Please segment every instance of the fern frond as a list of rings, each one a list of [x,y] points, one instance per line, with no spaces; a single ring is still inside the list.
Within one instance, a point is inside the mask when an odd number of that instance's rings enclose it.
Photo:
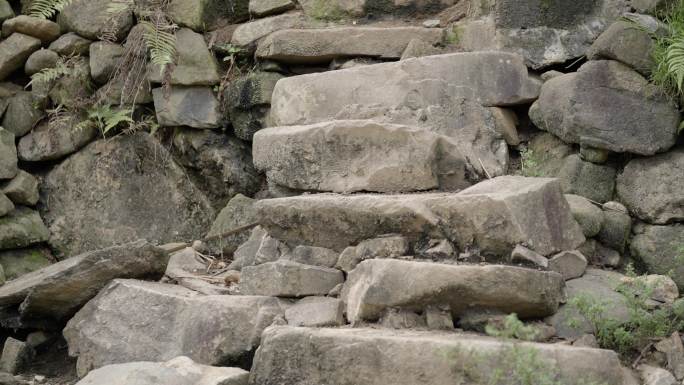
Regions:
[[[36,82],[41,83],[50,83],[57,80],[62,77],[70,74],[73,70],[73,64],[71,59],[59,59],[54,68],[45,68],[31,76],[31,80],[26,87],[32,86],[31,85]]]
[[[71,4],[73,0],[33,0],[33,1],[29,9],[29,15],[33,17],[48,19],[52,18],[56,13],[60,12],[70,4]]]
[[[167,28],[163,28],[148,21],[144,21],[140,23],[144,29],[143,36],[144,42],[150,53],[150,62],[154,65],[160,67],[162,75],[165,72],[166,68],[175,62],[176,54],[176,38],[173,29],[173,25]]]

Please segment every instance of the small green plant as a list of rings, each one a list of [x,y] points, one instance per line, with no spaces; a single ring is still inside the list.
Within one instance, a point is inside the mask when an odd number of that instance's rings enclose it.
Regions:
[[[655,61],[655,68],[653,69],[651,78],[653,82],[661,87],[664,91],[673,96],[680,97],[684,94],[684,2],[676,1],[659,15],[667,26],[667,33],[663,36],[654,35],[656,42],[653,53]]]
[[[63,77],[74,73],[74,67],[78,59],[79,58],[68,58],[60,57],[53,68],[45,68],[31,76],[31,80],[26,87],[28,87],[36,83],[49,84]]]
[[[529,341],[535,340],[538,336],[538,332],[534,327],[525,325],[522,321],[518,319],[517,314],[513,313],[505,317],[503,326],[499,327],[491,323],[485,327],[485,332],[491,336],[509,339],[517,339]]]
[[[29,16],[36,17],[46,19],[50,19],[59,12],[60,12],[74,0],[33,0],[29,8]]]
[[[87,113],[87,119],[79,123],[74,129],[81,130],[85,129],[89,126],[95,126],[101,133],[105,137],[111,130],[124,124],[129,126],[136,123],[135,122],[132,117],[133,110],[126,108],[113,109],[110,105],[101,105],[90,108]]]
[[[540,177],[545,175],[542,170],[542,166],[544,159],[529,148],[526,148],[520,151],[521,159],[521,171],[522,175],[530,177]]]
[[[461,39],[461,32],[458,26],[453,26],[451,29],[447,30],[446,39],[447,44],[454,45],[456,45],[460,43]]]
[[[654,309],[649,305],[648,301],[653,293],[654,288],[648,285],[645,280],[633,275],[628,280],[619,284],[616,291],[624,296],[629,315],[628,320],[617,320],[605,315],[609,305],[585,294],[577,296],[570,300],[569,304],[579,312],[591,325],[597,338],[599,345],[603,348],[615,350],[625,358],[636,354],[653,342],[671,335],[675,331],[681,330],[684,324],[671,307],[663,306]],[[571,320],[570,326],[578,326],[577,320]]]

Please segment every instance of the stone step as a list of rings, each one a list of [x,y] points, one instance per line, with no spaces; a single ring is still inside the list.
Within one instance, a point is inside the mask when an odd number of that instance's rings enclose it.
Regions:
[[[539,96],[541,81],[529,76],[522,58],[515,54],[496,52],[474,52],[430,56],[401,61],[292,77],[280,80],[276,86],[272,98],[271,118],[274,126],[280,126],[315,123],[336,119],[355,119],[384,116],[393,119],[395,123],[408,124],[412,122],[426,124],[446,132],[460,125],[468,116],[471,106],[463,106],[465,100],[484,106],[505,106],[529,103]]]
[[[440,189],[459,189],[470,185],[466,177],[466,160],[459,147],[451,138],[418,128],[366,120],[344,120],[327,122],[303,126],[274,127],[258,131],[253,138],[253,156],[255,167],[264,172],[271,183],[297,190],[344,192],[364,191],[383,192],[398,192]],[[481,152],[481,157],[495,157],[491,150]],[[465,147],[471,143],[461,143]]]
[[[347,317],[350,322],[365,321],[377,321],[390,308],[404,309],[421,313],[429,306],[436,306],[449,309],[455,319],[468,310],[492,310],[504,313],[515,313],[522,318],[551,316],[556,312],[563,297],[564,281],[561,274],[512,266],[496,265],[451,265],[427,262],[419,262],[390,259],[374,259],[361,262],[349,275],[344,287],[342,296],[347,308]]]
[[[559,251],[575,249],[585,241],[581,229],[573,217],[557,179],[503,176],[480,183],[458,193],[437,193],[386,195],[361,194],[357,195],[317,194],[262,200],[256,203],[257,217],[271,235],[282,240],[329,248],[341,251],[346,247],[381,235],[395,233],[405,235],[411,242],[425,237],[448,239],[461,250],[476,249],[483,255],[507,257],[516,245],[521,244],[545,256]]]
[[[256,52],[256,58],[274,60],[287,63],[300,63],[311,64],[328,62],[336,58],[361,56],[388,59],[399,59],[411,40],[420,39],[431,45],[435,45],[442,42],[444,34],[443,29],[433,29],[418,27],[338,27],[319,29],[290,29],[277,31],[269,35],[258,44]]]
[[[199,364],[212,365],[232,364],[245,366],[253,351],[259,344],[261,332],[278,316],[283,316],[286,304],[277,298],[253,296],[205,295],[176,285],[130,280],[114,280],[70,320],[63,332],[69,346],[69,355],[78,357],[77,366],[79,375],[83,376],[90,370],[111,364],[139,361],[165,361],[182,355],[190,358]]]
[[[541,384],[548,383],[567,385],[593,384],[622,385],[621,366],[617,354],[613,351],[554,344],[523,343],[464,334],[374,329],[345,329],[274,327],[266,330],[255,358],[250,379],[250,385],[340,385],[353,384],[376,385],[413,385],[420,384],[443,385],[463,384],[476,385],[499,385],[523,383]]]

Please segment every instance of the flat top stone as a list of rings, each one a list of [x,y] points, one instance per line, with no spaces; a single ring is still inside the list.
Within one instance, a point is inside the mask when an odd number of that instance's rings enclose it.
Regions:
[[[386,110],[399,109],[415,110],[431,106],[447,105],[451,101],[465,98],[489,106],[500,106],[526,103],[538,97],[541,83],[529,77],[521,56],[514,54],[495,52],[476,52],[439,55],[410,59],[397,62],[363,66],[342,70],[290,77],[279,81],[276,85],[272,98],[271,120],[274,126],[282,126],[315,123],[329,120],[356,106],[376,106]]]
[[[203,36],[187,28],[182,28],[176,32],[176,43],[177,59],[173,70],[170,77],[170,84],[177,85],[211,85],[218,84],[220,80],[218,69],[218,65],[214,56],[209,50]],[[148,70],[148,78],[151,82],[158,83],[162,83],[160,66],[149,65]]]

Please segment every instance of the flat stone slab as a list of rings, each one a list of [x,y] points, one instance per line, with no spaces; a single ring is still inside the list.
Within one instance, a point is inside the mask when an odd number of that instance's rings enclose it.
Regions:
[[[87,376],[77,383],[77,385],[109,385],[113,384],[126,385],[157,385],[161,384],[170,385],[247,385],[249,372],[239,368],[217,367],[197,364],[188,357],[181,356],[165,362],[138,362],[110,365],[92,371]]]
[[[280,260],[273,262],[269,262],[253,266],[243,267],[240,279],[240,293],[247,295],[259,295],[283,297],[302,297],[314,295],[326,295],[336,286],[344,282],[344,276],[342,272],[336,269],[326,267],[307,265],[287,260]]]
[[[456,101],[464,98],[486,106],[502,106],[528,103],[538,98],[541,82],[530,77],[521,57],[514,54],[495,52],[475,52],[438,55],[335,71],[291,77],[279,81],[275,87],[272,99],[271,119],[274,126],[296,125],[322,122],[348,115],[358,116],[358,109],[374,107],[376,117],[390,110],[402,110],[406,115],[429,106],[443,106],[456,109]]]
[[[438,385],[471,384],[475,385],[502,384],[507,382],[497,382],[492,378],[498,369],[509,370],[512,376],[523,375],[515,365],[523,355],[545,371],[537,374],[544,378],[551,378],[559,384],[576,385],[591,383],[610,385],[622,385],[621,367],[617,354],[613,351],[554,344],[523,343],[455,333],[403,331],[380,329],[344,329],[276,327],[267,329],[263,337],[263,342],[256,355],[250,378],[250,385],[311,385],[316,384],[339,385],[353,384],[376,385],[406,385],[425,384]]]
[[[63,332],[69,346],[69,354],[78,358],[77,367],[79,375],[85,375],[89,371],[106,365],[137,361],[165,361],[181,355],[187,356],[198,363],[208,365],[226,365],[242,363],[258,345],[262,331],[271,324],[276,316],[283,316],[286,304],[275,298],[251,296],[204,295],[180,286],[132,280],[115,280],[106,287],[70,320]]]
[[[261,200],[255,205],[260,222],[272,236],[285,240],[338,250],[384,234],[401,234],[414,241],[421,237],[447,238],[461,249],[470,246],[478,248],[483,255],[509,256],[515,246],[524,243],[531,249],[543,255],[577,248],[584,240],[581,229],[572,216],[567,202],[561,193],[559,181],[554,179],[505,176],[485,181],[458,193],[438,193],[387,195],[361,194],[357,195],[320,194]]]
[[[377,321],[387,309],[398,308],[421,312],[431,305],[448,307],[455,319],[465,311],[474,309],[499,311],[505,313],[515,313],[521,317],[544,317],[555,313],[563,296],[564,279],[557,273],[504,265],[451,265],[428,262],[419,262],[388,259],[373,259],[361,262],[349,275],[344,287],[342,298],[346,304],[347,316],[350,322],[366,321]]]
[[[466,178],[466,160],[458,148],[472,145],[468,143],[455,144],[448,137],[414,127],[375,122],[368,120],[343,120],[300,126],[274,127],[257,131],[253,141],[253,157],[256,168],[265,172],[270,182],[293,189],[313,191],[349,192],[360,191],[389,192],[430,190],[437,188],[462,188],[471,185]],[[491,151],[483,156],[494,156]]]
[[[268,36],[259,43],[256,52],[257,58],[274,60],[287,63],[315,63],[328,62],[336,58],[360,56],[388,59],[399,59],[412,39],[420,39],[432,45],[442,42],[443,36],[443,30],[418,27],[398,27],[390,28],[368,27],[340,27],[336,28],[312,29],[290,29],[277,31]]]
[[[20,311],[23,317],[32,318],[46,317],[59,321],[74,314],[82,306],[99,292],[111,280],[117,278],[149,278],[158,279],[163,275],[168,259],[167,252],[143,240],[136,242],[85,253],[45,267],[22,276],[0,287],[0,306],[20,305]]]

